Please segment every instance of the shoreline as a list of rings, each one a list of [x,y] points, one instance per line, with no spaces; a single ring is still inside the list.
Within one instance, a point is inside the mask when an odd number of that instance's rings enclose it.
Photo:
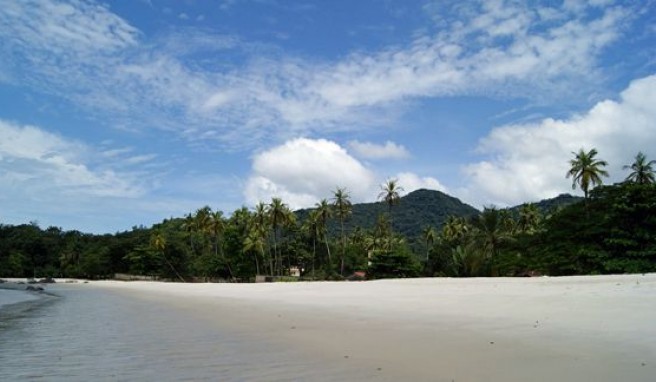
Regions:
[[[545,380],[575,381],[584,379],[602,381],[625,380],[649,381],[656,365],[656,330],[653,324],[656,320],[656,274],[632,275],[519,278],[425,279],[381,280],[362,282],[312,282],[257,284],[185,284],[181,283],[98,281],[88,283],[90,287],[108,289],[140,299],[174,307],[193,318],[234,331],[279,342],[283,345],[297,347],[327,362],[351,362],[376,371],[386,380],[410,379],[417,380],[453,379],[502,381]]]

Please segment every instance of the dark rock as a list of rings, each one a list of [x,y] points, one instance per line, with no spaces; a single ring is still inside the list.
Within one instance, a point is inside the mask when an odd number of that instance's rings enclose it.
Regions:
[[[26,287],[27,292],[28,291],[42,291],[45,289],[39,286],[34,286],[30,285]]]
[[[56,281],[51,277],[47,277],[39,280],[39,283],[43,283],[41,284],[48,283],[55,283]]]

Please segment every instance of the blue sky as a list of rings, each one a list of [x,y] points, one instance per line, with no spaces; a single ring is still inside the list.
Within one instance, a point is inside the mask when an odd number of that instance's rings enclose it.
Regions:
[[[0,10],[0,224],[17,224],[29,222],[99,233],[120,231],[182,215],[206,205],[229,214],[235,209],[279,196],[293,208],[311,206],[337,187],[346,187],[355,202],[374,201],[384,180],[396,177],[407,192],[420,188],[440,189],[479,208],[488,205],[506,206],[552,197],[572,189],[565,175],[572,150],[596,148],[609,165],[609,184],[627,176],[622,166],[630,163],[639,150],[656,159],[656,4],[652,1],[411,1],[379,0],[291,1],[277,0],[173,1],[155,0],[102,2],[37,0],[8,2]]]

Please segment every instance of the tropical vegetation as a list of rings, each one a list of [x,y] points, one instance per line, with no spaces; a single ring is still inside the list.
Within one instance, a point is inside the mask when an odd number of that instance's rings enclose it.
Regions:
[[[206,206],[179,218],[167,219],[151,227],[135,226],[131,230],[114,234],[96,235],[50,227],[43,229],[35,222],[19,225],[0,225],[0,277],[40,277],[47,276],[107,278],[119,273],[150,276],[173,281],[254,281],[257,274],[282,278],[297,274],[297,279],[312,280],[432,276],[462,277],[595,274],[656,271],[656,185],[654,181],[654,163],[638,152],[633,164],[624,167],[629,173],[623,183],[603,185],[607,163],[597,157],[597,150],[581,150],[573,155],[567,175],[584,194],[584,199],[564,195],[537,203],[529,203],[506,209],[489,206],[480,211],[438,191],[419,190],[405,195],[397,180],[390,180],[380,187],[379,203],[353,204],[348,189],[339,187],[332,191],[332,196],[317,202],[315,208],[293,212],[280,197],[259,203],[251,209],[243,207],[226,216],[222,212]]]

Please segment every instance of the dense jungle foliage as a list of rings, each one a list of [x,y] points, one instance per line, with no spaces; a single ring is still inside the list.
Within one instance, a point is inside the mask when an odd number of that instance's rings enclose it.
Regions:
[[[346,189],[336,189],[331,200],[321,200],[314,209],[293,212],[277,197],[268,204],[261,203],[251,210],[244,207],[225,218],[221,212],[204,207],[182,218],[168,219],[151,227],[134,227],[129,231],[103,235],[94,235],[52,227],[42,229],[35,223],[20,225],[0,225],[0,277],[66,277],[105,278],[120,273],[155,276],[164,279],[187,281],[204,280],[252,281],[257,274],[284,276],[298,270],[304,280],[361,278],[364,273],[369,278],[432,276],[450,276],[455,277],[594,274],[656,271],[656,186],[651,178],[627,179],[625,183],[603,186],[593,177],[573,171],[573,185],[583,188],[586,198],[562,196],[535,204],[527,204],[509,209],[486,208],[480,212],[441,192],[420,190],[401,197],[402,188],[393,179],[383,186],[379,203],[352,205]],[[580,151],[572,162],[572,169],[584,159],[597,166],[604,166],[603,161],[594,161],[595,152]]]

